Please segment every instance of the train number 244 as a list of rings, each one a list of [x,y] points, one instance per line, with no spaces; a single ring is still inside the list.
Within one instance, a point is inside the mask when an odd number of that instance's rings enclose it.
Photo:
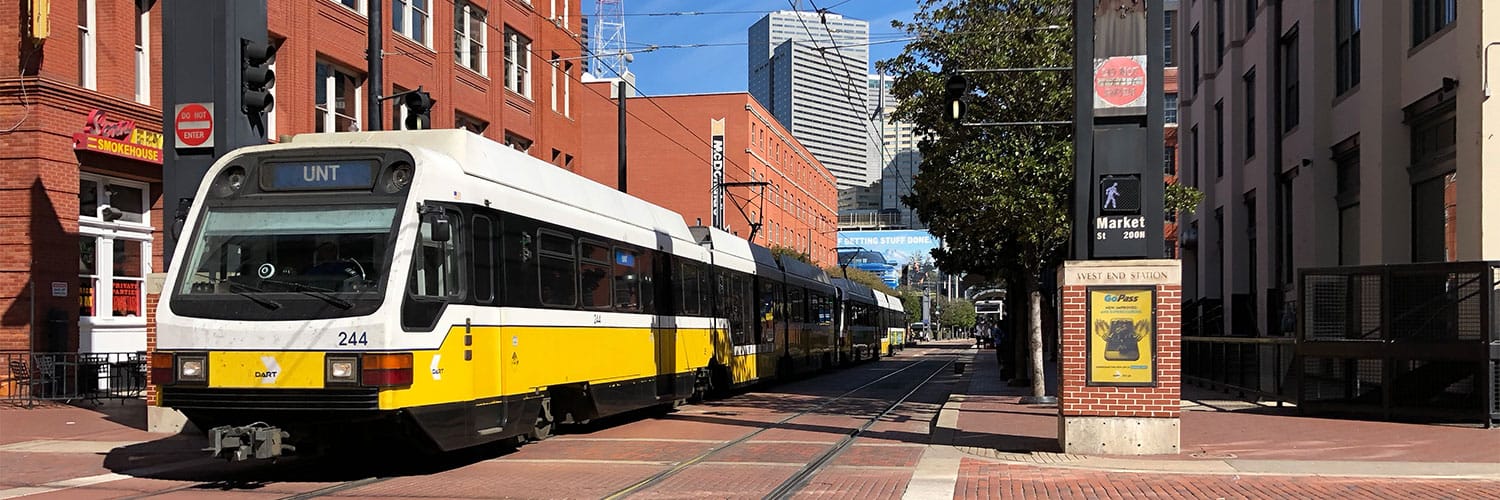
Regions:
[[[338,346],[358,346],[367,345],[367,332],[344,332],[342,331],[338,333],[339,337]]]

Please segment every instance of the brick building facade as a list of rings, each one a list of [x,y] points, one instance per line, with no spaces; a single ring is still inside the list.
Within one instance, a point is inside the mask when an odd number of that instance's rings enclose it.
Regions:
[[[764,186],[734,185],[724,189],[724,220],[729,231],[763,246],[782,246],[806,253],[820,266],[835,265],[837,209],[836,179],[779,122],[746,92],[627,98],[627,192],[681,214],[689,224],[711,225],[712,172],[711,121],[724,119],[723,171],[725,184],[765,182]],[[613,81],[590,82],[578,98],[589,136],[596,138],[585,145],[586,162],[576,172],[606,185],[618,185],[617,142],[618,101],[611,97]],[[751,224],[761,224],[751,239]]]
[[[0,350],[127,352],[146,350],[152,298],[146,296],[148,275],[163,272],[161,193],[161,3],[149,1],[78,0],[73,2],[24,0],[0,5],[0,16],[21,22],[0,26],[0,57],[11,62],[0,68],[0,151],[5,167],[0,172]],[[566,168],[581,156],[582,136],[575,97],[582,68],[580,0],[395,0],[381,4],[385,26],[383,96],[420,87],[436,99],[428,127],[465,127]],[[365,55],[367,0],[287,0],[268,2],[268,34],[277,45],[275,107],[269,122],[271,139],[301,133],[372,128],[367,125]],[[403,122],[402,109],[391,101],[385,108],[383,129]]]

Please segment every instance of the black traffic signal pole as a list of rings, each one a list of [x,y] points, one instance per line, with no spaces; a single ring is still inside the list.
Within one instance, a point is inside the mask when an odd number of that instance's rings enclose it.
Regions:
[[[163,149],[163,205],[172,211],[163,229],[163,261],[169,267],[172,263],[174,248],[197,190],[207,170],[216,159],[239,147],[266,143],[265,113],[273,104],[264,89],[274,82],[274,75],[265,66],[276,51],[268,43],[266,0],[202,1],[173,0],[163,2],[163,132],[167,142]],[[177,147],[176,107],[191,103],[202,103],[212,111],[211,144]]]

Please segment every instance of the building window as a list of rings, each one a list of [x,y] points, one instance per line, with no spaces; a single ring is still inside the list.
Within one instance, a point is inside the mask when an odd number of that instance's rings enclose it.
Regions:
[[[1177,175],[1177,148],[1174,146],[1165,146],[1164,151],[1164,175],[1173,176]]]
[[[1193,95],[1196,96],[1201,82],[1201,61],[1201,46],[1199,32],[1199,28],[1196,24],[1190,33],[1192,48],[1192,83]]]
[[[135,28],[135,101],[142,104],[149,104],[151,88],[150,51],[150,33],[149,12],[139,12],[136,17]]]
[[[455,34],[455,59],[457,64],[483,75],[487,75],[486,56],[486,12],[465,1],[455,2],[454,30]]]
[[[1227,25],[1226,27],[1225,3],[1229,0],[1215,0],[1216,21],[1215,25],[1216,49],[1216,68],[1222,66],[1227,47],[1226,40]]]
[[[144,323],[145,300],[144,283],[150,269],[152,230],[149,218],[149,187],[145,184],[81,173],[79,185],[80,214],[79,219],[79,315],[95,322],[100,318],[131,318],[131,322]]]
[[[1456,259],[1456,227],[1453,222],[1456,211],[1456,126],[1455,101],[1449,96],[1436,93],[1405,109],[1410,132],[1411,161],[1408,170],[1411,186],[1411,234],[1413,262],[1442,262]]]
[[[1246,118],[1245,127],[1245,157],[1250,158],[1255,155],[1256,143],[1256,103],[1255,94],[1256,90],[1255,79],[1255,70],[1253,68],[1243,76],[1244,87],[1245,91],[1245,104],[1246,108],[1245,113]]]
[[[363,78],[327,62],[319,61],[316,64],[316,89],[315,132],[334,132],[357,131],[361,129],[361,95]]]
[[[1193,151],[1192,172],[1192,187],[1198,188],[1198,179],[1202,176],[1201,165],[1201,151],[1202,145],[1199,139],[1199,129],[1196,124],[1191,127],[1189,140]]]
[[[1178,93],[1166,93],[1164,101],[1164,124],[1174,124],[1178,123]]]
[[[429,0],[392,0],[392,23],[394,31],[427,47],[431,47],[431,20]]]
[[[1214,158],[1217,177],[1222,177],[1224,171],[1223,167],[1224,161],[1224,136],[1223,101],[1219,100],[1214,106],[1215,122],[1215,133],[1216,149]]]
[[[482,135],[490,123],[461,112],[455,112],[455,128],[465,129],[473,133]]]
[[[570,20],[569,18],[570,0],[551,0],[551,4],[552,20],[557,27],[566,30],[570,29]]]
[[[1359,84],[1360,78],[1360,49],[1359,45],[1361,21],[1360,0],[1336,0],[1336,94],[1341,95]]]
[[[86,89],[96,90],[97,67],[96,52],[96,17],[95,0],[78,0],[79,65],[79,84]]]
[[[1336,178],[1336,202],[1339,212],[1339,265],[1354,265],[1359,263],[1360,216],[1359,211],[1360,177],[1359,136],[1356,135],[1335,145],[1332,149]]]
[[[1177,14],[1176,10],[1168,10],[1164,12],[1164,54],[1163,59],[1165,67],[1172,67],[1176,66],[1175,43],[1174,37]]]
[[[1236,248],[1244,252],[1248,261],[1242,272],[1246,274],[1246,281],[1248,286],[1249,296],[1246,303],[1251,312],[1249,324],[1254,324],[1259,310],[1257,306],[1260,294],[1258,288],[1259,261],[1258,256],[1257,211],[1256,194],[1253,190],[1243,195],[1243,207],[1245,211],[1245,244]]]
[[[332,0],[358,13],[362,14],[366,13],[366,0]]]
[[[1420,44],[1455,21],[1456,17],[1457,0],[1412,0],[1412,47]]]
[[[1283,81],[1281,87],[1282,94],[1281,99],[1284,108],[1282,117],[1283,121],[1282,128],[1283,132],[1288,132],[1297,126],[1300,122],[1298,42],[1298,31],[1295,25],[1292,30],[1282,39],[1281,46],[1283,67],[1281,73]]]
[[[1242,0],[1245,2],[1246,14],[1245,24],[1246,26],[1245,31],[1248,32],[1254,29],[1258,12],[1258,0]]]
[[[571,82],[574,66],[572,62],[563,62],[562,83],[562,103],[563,109],[562,114],[571,118]]]
[[[559,76],[561,63],[558,54],[552,53],[549,62],[551,75],[550,82],[550,95],[551,109],[555,112],[559,111],[559,84],[560,86]],[[566,79],[566,76],[561,77]]]
[[[530,79],[530,50],[531,40],[507,26],[505,32],[505,84],[506,88],[527,98],[531,98]]]
[[[532,140],[523,137],[507,131],[504,137],[504,144],[519,151],[528,153],[532,145]]]

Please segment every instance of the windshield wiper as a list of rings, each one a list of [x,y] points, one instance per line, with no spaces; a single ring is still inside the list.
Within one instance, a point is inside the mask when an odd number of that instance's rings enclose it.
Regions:
[[[248,290],[258,293],[265,293],[265,291],[256,287],[227,280],[222,281],[229,284],[231,292],[246,298],[270,310],[275,310],[281,307],[280,303],[270,299],[259,297],[238,289]]]
[[[263,282],[292,287],[295,291],[321,299],[333,305],[346,310],[352,308],[353,304],[347,300],[335,296],[330,294],[330,290],[310,286],[295,282],[266,279],[262,279]]]

